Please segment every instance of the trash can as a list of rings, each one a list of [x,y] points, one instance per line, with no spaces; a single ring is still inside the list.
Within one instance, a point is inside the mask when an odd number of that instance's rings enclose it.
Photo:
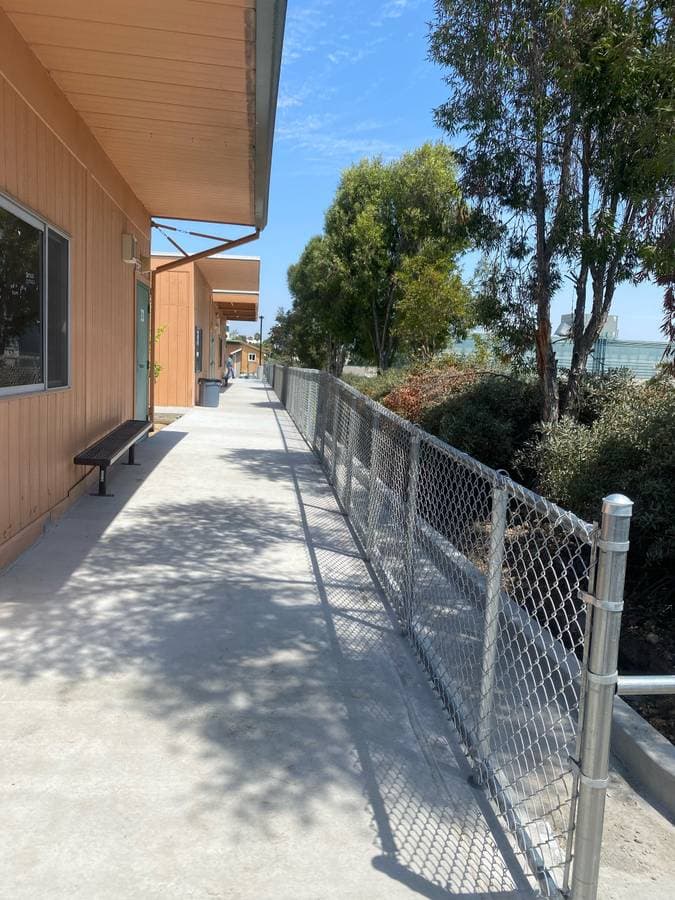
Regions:
[[[220,387],[221,383],[219,379],[207,378],[198,378],[199,392],[199,398],[198,405],[205,407],[213,407],[217,408],[219,404]]]

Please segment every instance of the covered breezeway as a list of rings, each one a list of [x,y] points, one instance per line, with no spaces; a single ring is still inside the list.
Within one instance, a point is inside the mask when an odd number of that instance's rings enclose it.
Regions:
[[[109,481],[114,498],[84,497],[0,578],[0,695],[2,699],[0,893],[2,897],[176,897],[309,898],[489,897],[510,900],[530,896],[526,882],[482,795],[466,783],[469,770],[443,713],[382,601],[320,468],[276,398],[258,382],[234,382],[217,410],[195,409],[138,447],[139,467],[117,467]]]

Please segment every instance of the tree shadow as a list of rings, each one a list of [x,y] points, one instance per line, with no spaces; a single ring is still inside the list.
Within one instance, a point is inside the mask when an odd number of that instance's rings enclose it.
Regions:
[[[128,468],[112,480],[113,500],[88,498],[0,580],[0,681],[9,684],[50,683],[65,705],[90,682],[111,684],[136,719],[163,723],[167,752],[192,757],[200,777],[179,788],[178,801],[191,821],[199,823],[226,806],[235,828],[273,842],[279,840],[279,820],[324,829],[326,807],[339,819],[352,816],[357,833],[364,794],[372,815],[373,868],[425,897],[509,898],[531,896],[526,880],[486,803],[466,785],[467,765],[455,751],[436,701],[377,592],[330,489],[306,447],[285,414],[278,418],[284,449],[225,453],[235,492],[238,468],[249,470],[247,482],[260,490],[250,502],[209,499],[208,483],[195,498],[193,481],[184,485],[184,498],[162,498],[162,480],[181,476],[175,462],[156,468],[182,436],[166,429],[149,442],[145,475]],[[102,715],[95,725],[109,742],[118,739]],[[201,459],[193,459],[198,478]]]

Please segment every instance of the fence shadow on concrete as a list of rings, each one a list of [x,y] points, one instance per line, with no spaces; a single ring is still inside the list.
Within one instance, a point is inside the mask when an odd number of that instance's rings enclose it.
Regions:
[[[113,515],[102,506],[92,507],[92,518],[65,523],[61,534],[51,534],[50,578],[32,580],[30,594],[18,595],[17,584],[45,558],[30,552],[0,587],[0,678],[24,680],[47,674],[59,680],[64,700],[82,680],[133,673],[128,700],[142,715],[163,721],[178,744],[189,734],[190,752],[196,753],[210,774],[198,786],[187,785],[181,801],[195,819],[226,802],[237,820],[271,836],[275,815],[293,815],[308,828],[316,820],[318,800],[343,792],[357,819],[361,812],[352,799],[355,785],[362,789],[372,814],[375,868],[427,898],[521,898],[531,895],[526,882],[486,803],[466,785],[467,766],[445,737],[437,704],[375,589],[332,494],[286,414],[278,416],[284,448],[278,455],[258,450],[231,458],[232,479],[241,466],[263,479],[289,482],[298,499],[297,515],[271,499],[253,504],[184,501],[146,504]],[[243,553],[256,559],[257,575],[241,567]],[[295,566],[289,578],[289,559],[310,564]]]
[[[426,898],[531,896],[525,878],[488,803],[473,791],[467,800],[466,780],[471,770],[455,742],[446,742],[438,731],[436,700],[425,683],[385,601],[375,587],[366,564],[357,551],[352,532],[317,464],[279,402],[273,402],[282,442],[279,450],[260,450],[229,460],[232,465],[267,474],[268,479],[293,483],[307,549],[335,659],[344,684],[364,685],[343,694],[359,769],[362,773],[381,854],[373,858],[373,866]],[[408,721],[391,720],[391,694],[398,696]],[[415,758],[421,745],[428,769]]]

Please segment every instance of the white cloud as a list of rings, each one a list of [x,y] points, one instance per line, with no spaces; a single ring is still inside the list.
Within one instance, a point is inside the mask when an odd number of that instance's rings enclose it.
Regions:
[[[344,63],[349,64],[354,64],[359,62],[372,53],[372,49],[360,48],[358,49],[337,49],[327,54],[327,59],[334,64]]]
[[[277,109],[287,109],[302,106],[303,100],[296,94],[281,93],[277,103]]]
[[[345,125],[334,114],[313,114],[298,118],[279,127],[277,134],[279,141],[292,146],[294,150],[302,151],[306,160],[316,162],[331,160],[342,165],[367,156],[382,156],[387,159],[395,157],[401,149],[391,142],[375,136],[371,132],[385,128],[385,124],[374,120],[366,120]]]
[[[284,37],[283,60],[283,65],[288,66],[303,56],[316,50],[318,36],[328,23],[328,18],[325,11],[327,5],[326,0],[316,0],[303,6],[294,5],[288,10]]]
[[[371,25],[378,27],[382,26],[386,21],[399,18],[408,10],[418,7],[420,0],[387,0],[381,7],[375,18],[371,21]]]

